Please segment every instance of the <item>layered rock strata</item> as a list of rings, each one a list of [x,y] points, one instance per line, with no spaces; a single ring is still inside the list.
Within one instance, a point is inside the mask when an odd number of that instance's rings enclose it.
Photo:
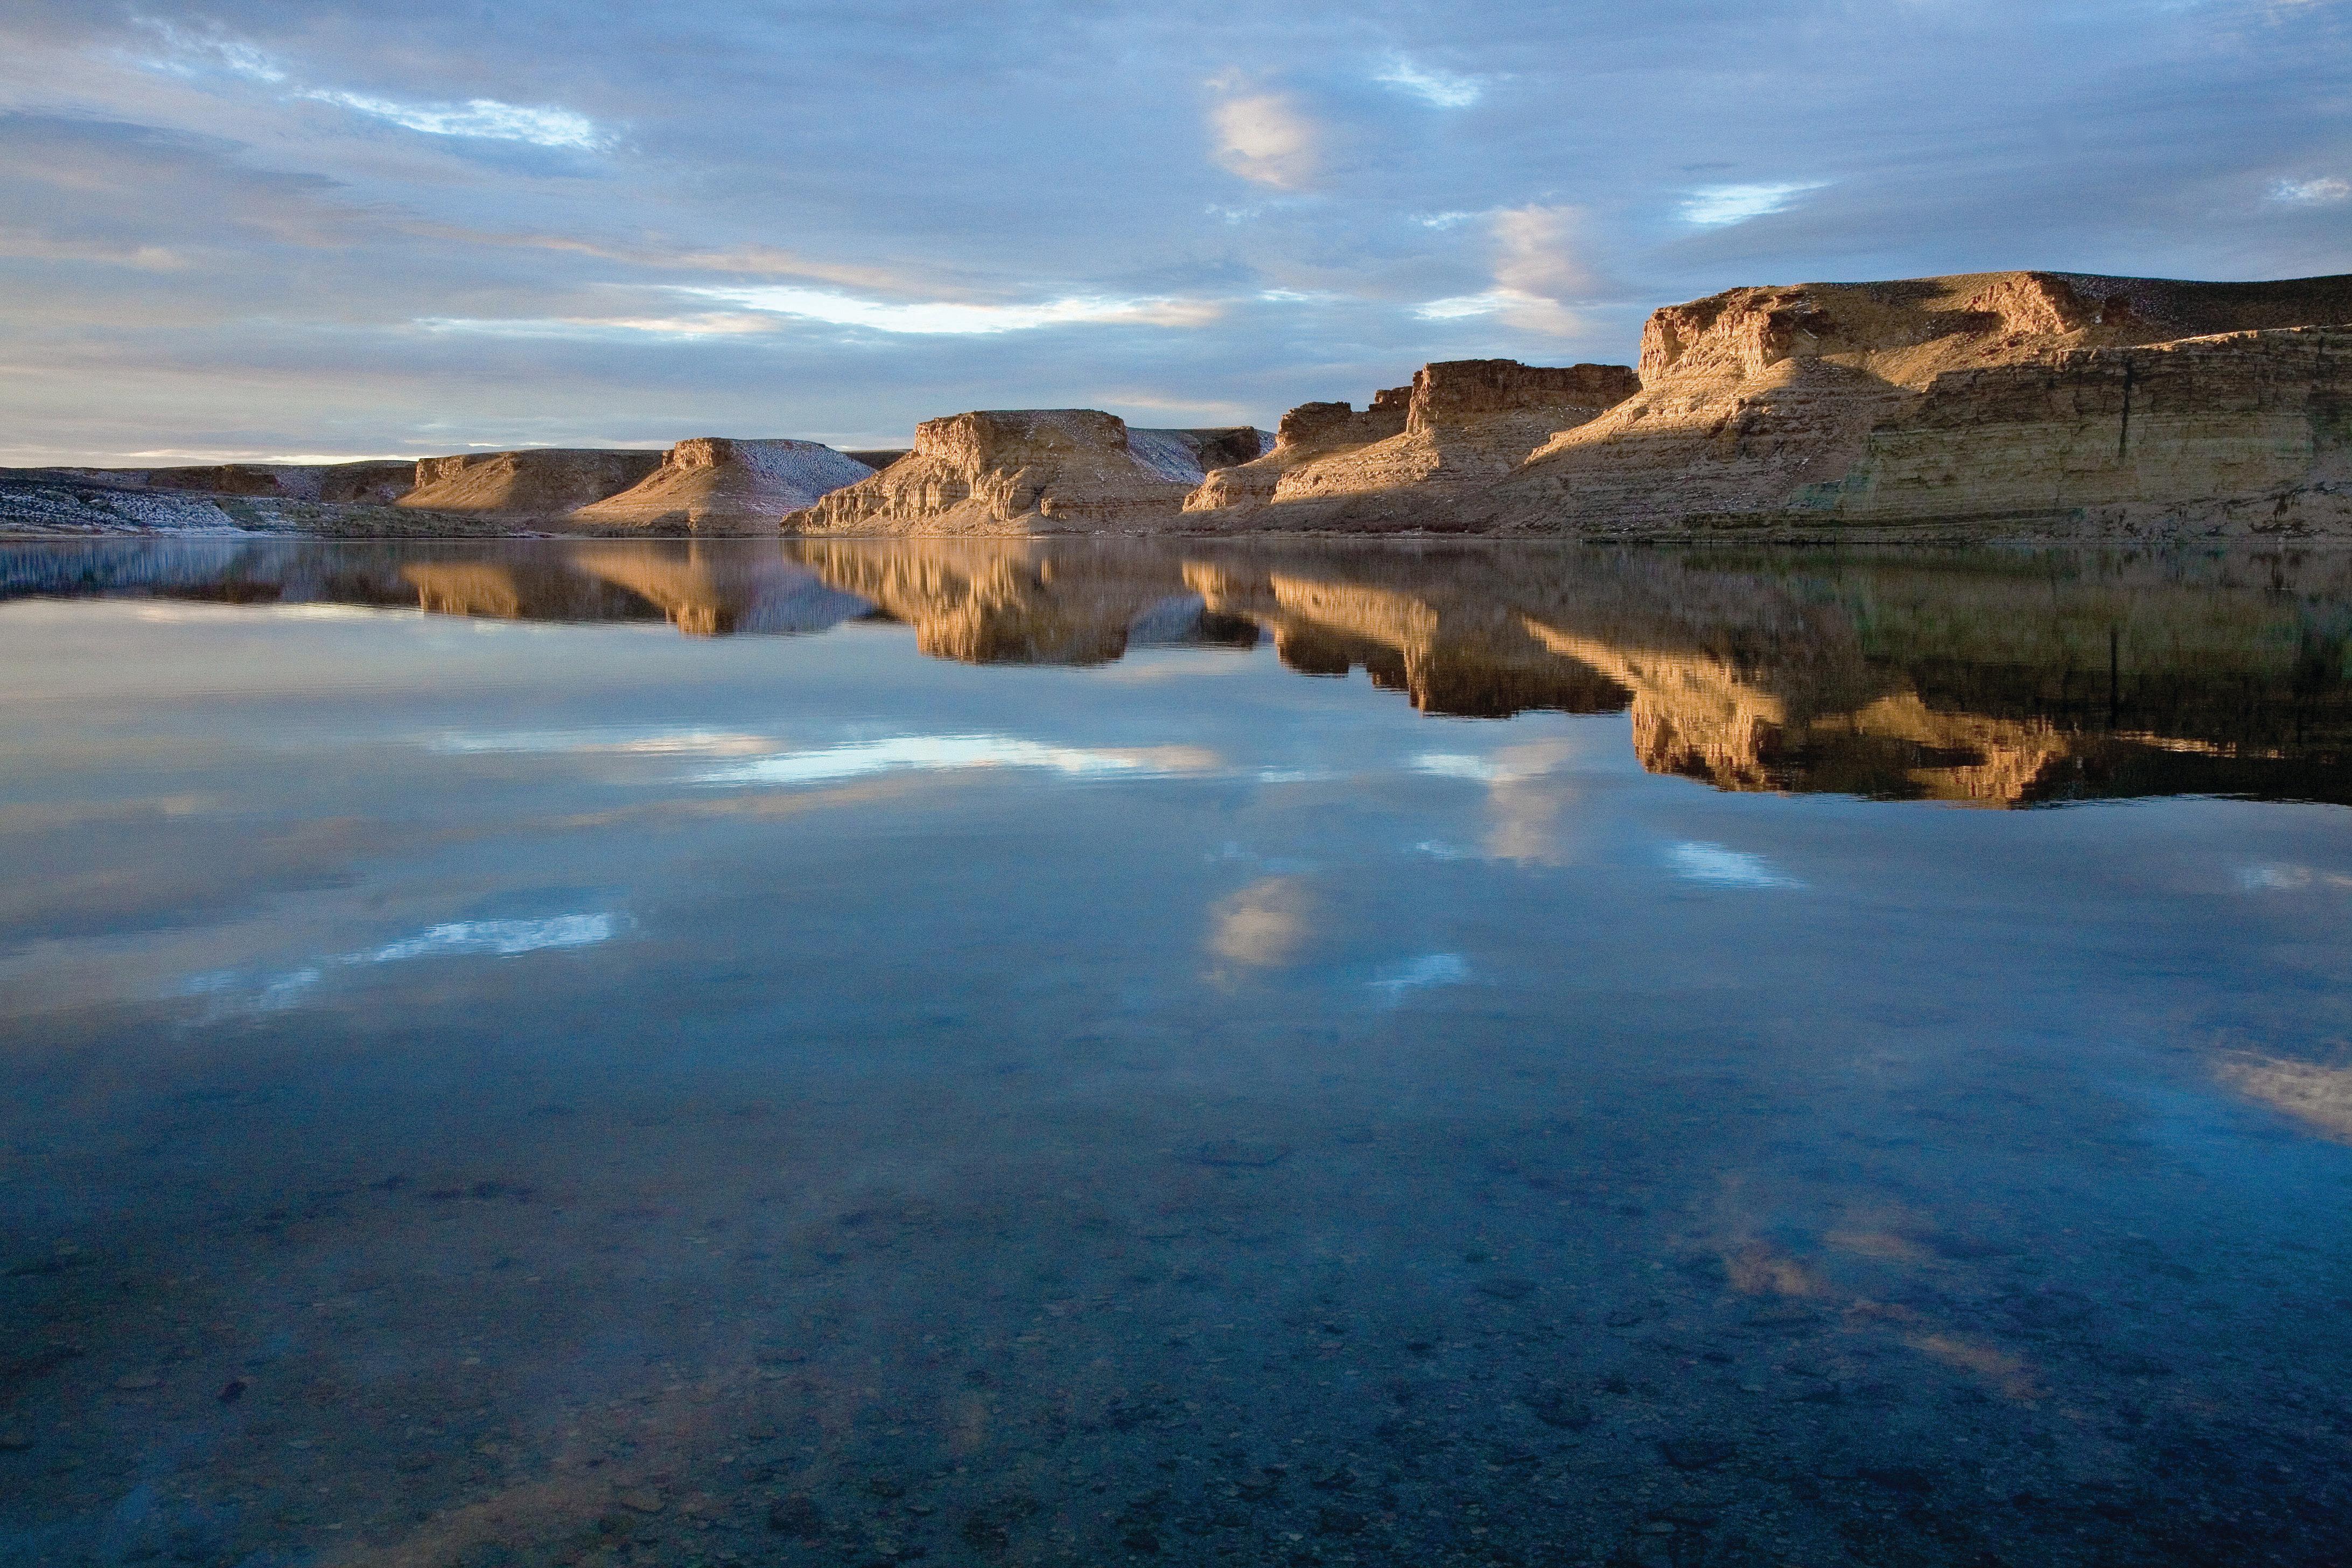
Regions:
[[[1846,529],[1943,523],[1965,531],[2063,534],[2352,529],[2346,409],[2352,384],[2352,278],[2245,284],[2186,283],[2044,273],[2002,273],[1879,283],[1739,289],[1654,312],[1643,332],[1640,393],[1601,417],[1561,432],[1487,491],[1446,510],[1442,525],[1479,531],[1559,530],[1597,533],[1690,532],[1731,526]]]
[[[803,509],[826,494],[874,476],[874,468],[828,447],[814,442],[777,439],[749,440],[700,437],[678,443],[664,454],[656,469],[634,487],[576,509],[571,515],[584,521],[710,531],[772,531],[785,514]]]
[[[663,462],[664,453],[649,450],[541,448],[417,459],[414,487],[394,503],[404,508],[448,512],[491,512],[541,519],[558,518],[627,489],[649,477]]]
[[[978,411],[922,423],[910,455],[872,478],[835,492],[784,520],[785,531],[802,533],[1039,533],[1165,525],[1178,517],[1191,484],[1146,460],[1130,447],[1129,427],[1117,416],[1093,410]]]
[[[1378,526],[1390,510],[1417,507],[1428,493],[1487,483],[1506,475],[1558,432],[1589,422],[1639,392],[1639,380],[1629,367],[1594,364],[1539,368],[1507,359],[1433,363],[1417,372],[1410,387],[1381,394],[1360,416],[1343,405],[1308,405],[1283,422],[1298,438],[1261,465],[1211,476],[1187,500],[1188,511],[1209,512],[1235,506],[1276,508],[1269,526]]]

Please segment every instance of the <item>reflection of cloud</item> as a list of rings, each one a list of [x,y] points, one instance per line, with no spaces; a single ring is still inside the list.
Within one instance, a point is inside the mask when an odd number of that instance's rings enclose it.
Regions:
[[[1529,864],[1562,864],[1560,817],[1578,796],[1569,780],[1551,775],[1577,755],[1577,743],[1564,737],[1529,742],[1503,749],[1495,753],[1486,806],[1490,823],[1484,847],[1489,858]]]
[[[2315,1129],[2331,1138],[2352,1142],[2352,1068],[2336,1068],[2249,1054],[2222,1065],[2218,1071],[2226,1084]]]
[[[176,988],[178,995],[212,997],[205,1021],[231,1016],[280,1012],[296,1005],[324,981],[331,968],[446,956],[516,956],[529,952],[591,945],[611,939],[625,922],[614,913],[602,912],[532,919],[445,922],[368,952],[341,953],[276,976],[252,977],[232,970],[188,976]]]
[[[1487,810],[1492,822],[1484,848],[1492,858],[1549,864],[1559,860],[1558,818],[1576,795],[1566,781],[1549,776],[1577,755],[1577,744],[1569,739],[1554,737],[1506,747],[1487,755],[1430,752],[1411,759],[1412,770],[1437,776],[1477,782],[1488,785]]]
[[[1307,918],[1311,902],[1304,888],[1294,879],[1272,876],[1240,890],[1217,907],[1208,944],[1213,954],[1235,963],[1263,968],[1288,963],[1308,934]]]
[[[2318,885],[2337,888],[2352,887],[2352,878],[2336,873],[2322,872],[2306,866],[2274,863],[2257,863],[2239,867],[2236,879],[2240,890],[2251,892],[2301,889]]]
[[[1950,1334],[1922,1334],[1909,1342],[1914,1348],[1939,1362],[1974,1373],[1995,1384],[2006,1396],[2022,1403],[2040,1399],[2042,1393],[2030,1363],[2016,1355],[1990,1345]]]
[[[608,912],[541,919],[450,922],[432,927],[418,935],[385,945],[369,955],[369,962],[386,963],[423,957],[467,954],[513,956],[530,952],[587,945],[607,940],[614,933],[615,918]]]
[[[1466,983],[1470,971],[1465,960],[1458,953],[1442,952],[1419,955],[1386,969],[1370,983],[1373,989],[1383,993],[1389,1005],[1397,1005],[1410,991]]]
[[[1423,753],[1412,759],[1411,766],[1417,771],[1444,777],[1491,782],[1501,776],[1500,771],[1485,758],[1474,755],[1455,753]]]
[[[1094,749],[1062,747],[1003,736],[908,736],[763,758],[712,770],[700,775],[699,782],[717,784],[783,785],[824,782],[902,770],[943,771],[992,767],[1031,767],[1076,775],[1125,773],[1139,776],[1212,771],[1222,763],[1216,753],[1192,745],[1125,749]]]
[[[1706,842],[1685,842],[1670,846],[1664,854],[1669,867],[1679,879],[1709,886],[1761,889],[1801,888],[1802,882],[1774,870],[1761,857]]]

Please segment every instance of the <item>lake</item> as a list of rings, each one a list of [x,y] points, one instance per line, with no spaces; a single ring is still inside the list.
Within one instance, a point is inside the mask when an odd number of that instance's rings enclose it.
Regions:
[[[2321,552],[1606,551],[1540,546],[971,542],[321,543],[220,537],[0,545],[0,1563],[2342,1563],[2352,1424],[2352,557]]]

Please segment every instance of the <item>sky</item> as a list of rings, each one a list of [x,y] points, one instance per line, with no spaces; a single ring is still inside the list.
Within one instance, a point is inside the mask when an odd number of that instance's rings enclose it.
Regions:
[[[1433,359],[1631,363],[1649,310],[1733,286],[2029,268],[2221,279],[2352,272],[2352,0],[1648,0],[1643,4],[814,4],[233,0],[210,5],[0,2],[0,466],[410,456],[530,446],[662,446],[688,436],[799,437],[845,446],[905,446],[918,419],[978,407],[1097,406],[1141,426],[1270,425],[1298,402],[1367,398]]]

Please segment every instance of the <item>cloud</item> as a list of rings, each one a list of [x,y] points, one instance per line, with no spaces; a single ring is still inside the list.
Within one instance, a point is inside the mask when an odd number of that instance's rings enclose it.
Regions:
[[[1795,196],[1827,186],[1828,182],[1737,184],[1705,187],[1691,192],[1680,205],[1680,214],[1686,222],[1705,226],[1729,226],[1783,210]]]
[[[1300,190],[1310,184],[1319,169],[1319,128],[1301,112],[1291,99],[1282,94],[1257,94],[1227,100],[1213,106],[1210,120],[1217,139],[1216,163],[1228,172],[1253,182],[1285,190]]]
[[[1216,302],[1163,298],[1067,297],[1032,304],[990,304],[948,301],[887,302],[829,290],[778,286],[667,286],[677,295],[732,304],[744,309],[837,325],[912,335],[989,335],[1062,325],[1111,323],[1176,327],[1193,327],[1216,319],[1222,309]]]
[[[1476,103],[1483,95],[1484,86],[1482,79],[1419,67],[1402,54],[1391,54],[1385,69],[1373,77],[1375,81],[1395,87],[1433,107],[1450,109],[1467,108]]]
[[[410,103],[336,90],[307,89],[292,95],[299,99],[331,104],[425,134],[516,142],[551,148],[602,151],[613,139],[586,116],[567,110],[511,104],[490,99],[474,99],[460,104]]]
[[[1308,936],[1312,901],[1304,887],[1295,878],[1271,877],[1252,884],[1222,901],[1213,912],[1208,947],[1215,956],[1251,967],[1271,967],[1289,963]]]
[[[1496,211],[1491,218],[1494,287],[1480,293],[1430,300],[1415,308],[1412,314],[1423,320],[1445,321],[1491,316],[1522,331],[1569,337],[1585,330],[1585,323],[1567,301],[1591,297],[1599,288],[1594,275],[1580,257],[1580,233],[1585,216],[1579,207],[1561,205],[1530,205]]]
[[[2352,183],[2338,177],[2317,177],[2300,181],[2282,179],[2273,185],[2271,199],[2278,203],[2298,205],[2317,205],[2336,204],[2352,196]]]
[[[566,109],[521,105],[479,97],[459,103],[410,102],[324,87],[294,85],[293,74],[282,61],[257,47],[218,32],[196,32],[158,19],[142,18],[140,23],[161,37],[171,52],[163,58],[141,62],[150,68],[183,78],[194,78],[212,70],[263,85],[288,87],[289,99],[328,104],[426,134],[525,142],[545,147],[600,152],[613,142],[590,118]]]

